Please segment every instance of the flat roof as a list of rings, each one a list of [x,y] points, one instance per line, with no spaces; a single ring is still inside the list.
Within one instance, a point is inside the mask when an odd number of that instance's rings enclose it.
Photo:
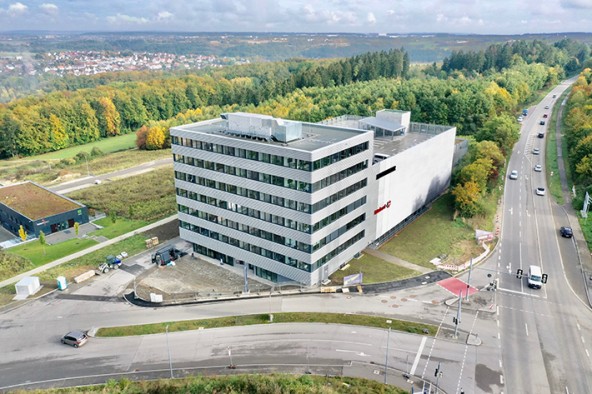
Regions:
[[[347,128],[336,126],[313,123],[302,122],[302,138],[288,142],[250,138],[231,133],[233,132],[227,128],[227,122],[223,119],[212,121],[207,121],[173,127],[177,130],[219,135],[239,140],[247,139],[250,141],[279,146],[287,147],[304,151],[312,152],[359,135],[370,131],[353,128]]]
[[[0,203],[1,203],[18,212],[32,220],[37,220],[76,209],[81,208],[81,205],[48,190],[31,182],[27,182],[15,185],[0,187]]]

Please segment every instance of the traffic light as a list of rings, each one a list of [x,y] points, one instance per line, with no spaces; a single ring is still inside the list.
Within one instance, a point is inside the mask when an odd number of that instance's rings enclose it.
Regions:
[[[548,279],[548,275],[547,274],[543,274],[541,280],[542,283],[545,284],[546,284]]]
[[[457,318],[453,316],[453,320],[452,318],[454,324],[458,324],[458,322]]]
[[[435,372],[434,376],[437,377],[438,377],[439,372],[439,368],[438,366],[435,370]]]
[[[517,271],[517,275],[516,275],[518,279],[522,279],[523,271],[524,270],[519,268]]]

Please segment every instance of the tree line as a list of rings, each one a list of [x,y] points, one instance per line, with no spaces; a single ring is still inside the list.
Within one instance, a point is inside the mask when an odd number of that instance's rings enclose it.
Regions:
[[[337,61],[317,61],[293,60],[289,62],[243,67],[232,67],[227,70],[201,75],[188,74],[184,76],[113,84],[72,91],[60,91],[37,97],[28,97],[0,106],[0,158],[35,155],[95,141],[101,138],[134,132],[150,122],[169,119],[177,114],[206,106],[241,105],[256,104],[275,96],[280,96],[308,86],[336,86],[383,77],[405,77],[409,67],[408,57],[403,50],[392,50],[374,53],[369,53]]]
[[[573,202],[575,208],[581,209],[585,192],[592,194],[592,69],[588,68],[581,73],[573,86],[568,98],[564,114],[565,135],[568,151],[568,155],[569,165],[573,181],[579,192]]]

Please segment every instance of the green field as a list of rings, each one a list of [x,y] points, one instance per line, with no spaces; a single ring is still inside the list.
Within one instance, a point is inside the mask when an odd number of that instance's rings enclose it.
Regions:
[[[37,267],[60,258],[64,257],[97,244],[97,242],[89,238],[78,238],[52,245],[42,245],[36,240],[8,249],[9,253],[21,256],[31,261],[35,267]]]
[[[408,269],[404,267],[393,264],[371,255],[365,254],[360,259],[353,259],[348,263],[349,267],[345,270],[338,270],[330,276],[333,285],[343,284],[343,278],[348,275],[359,273],[363,273],[363,284],[389,282],[404,279],[420,275],[420,272]]]
[[[45,161],[50,160],[57,160],[75,157],[79,152],[84,151],[90,153],[93,148],[99,148],[104,153],[111,153],[135,148],[136,137],[135,133],[131,133],[115,137],[111,137],[83,145],[75,146],[57,151],[35,156],[29,157],[26,159],[18,159],[21,160],[28,160],[30,161],[41,160]]]
[[[458,219],[452,220],[453,210],[451,194],[446,194],[433,203],[431,209],[405,228],[380,248],[382,252],[395,256],[418,265],[431,269],[435,267],[428,261],[441,255],[447,255],[447,262],[459,263],[467,261],[472,257],[479,255],[482,251],[474,239],[474,230],[468,225]]]
[[[93,222],[97,225],[104,227],[91,233],[94,236],[103,236],[107,238],[111,239],[123,234],[133,231],[137,229],[145,226],[149,224],[149,222],[140,220],[132,220],[120,217],[117,218],[114,224],[111,218],[105,217],[107,218],[100,219]]]

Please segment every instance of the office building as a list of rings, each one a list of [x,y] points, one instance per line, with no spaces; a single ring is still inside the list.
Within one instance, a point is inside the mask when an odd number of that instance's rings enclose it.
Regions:
[[[245,264],[253,274],[274,282],[295,281],[309,286],[321,283],[370,244],[383,242],[416,216],[449,186],[454,149],[455,127],[410,123],[410,112],[382,110],[373,117],[344,116],[317,123],[291,121],[258,114],[236,113],[223,114],[220,118],[171,128],[171,134],[181,238],[192,243],[194,252],[226,264],[237,265]]]

